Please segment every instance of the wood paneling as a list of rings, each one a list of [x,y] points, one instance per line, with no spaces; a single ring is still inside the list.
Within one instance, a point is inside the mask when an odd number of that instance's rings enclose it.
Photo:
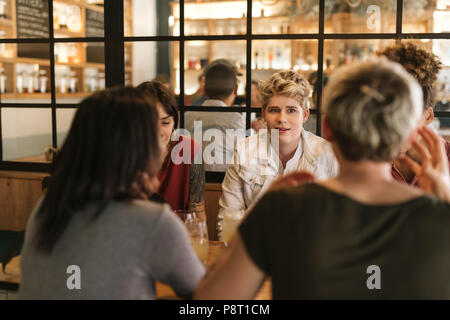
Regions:
[[[28,219],[35,205],[43,193],[42,190],[42,180],[48,174],[38,173],[4,171],[0,171],[0,230],[4,230],[19,231],[24,230]]]
[[[205,188],[205,209],[207,217],[208,231],[210,241],[211,240],[218,240],[216,228],[217,220],[217,216],[219,208],[219,201],[222,191],[221,184],[217,183],[206,183]]]

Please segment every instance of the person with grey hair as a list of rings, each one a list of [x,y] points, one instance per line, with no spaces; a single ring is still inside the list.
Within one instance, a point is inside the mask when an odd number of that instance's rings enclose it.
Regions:
[[[248,212],[251,207],[264,193],[268,188],[273,180],[280,176],[297,171],[308,171],[318,179],[325,179],[337,174],[338,166],[329,143],[323,139],[303,129],[310,113],[309,109],[311,88],[309,82],[297,72],[292,70],[280,70],[265,81],[262,81],[259,88],[262,104],[262,115],[267,125],[267,130],[262,129],[257,135],[253,135],[238,142],[234,154],[234,163],[228,166],[222,186],[223,193],[219,201],[218,230],[219,238],[222,238],[222,224],[226,211],[234,211],[243,210]]]
[[[249,299],[254,297],[266,276],[272,277],[273,299],[450,299],[450,185],[447,159],[438,136],[432,130],[419,125],[422,109],[422,92],[416,81],[399,64],[377,59],[344,67],[331,76],[330,82],[325,91],[323,129],[324,135],[331,143],[340,165],[338,177],[314,183],[302,183],[296,178],[297,187],[282,188],[291,183],[292,175],[281,178],[272,185],[272,190],[263,197],[241,225],[231,242],[231,250],[221,260],[210,275],[201,282],[193,297],[201,299]],[[419,165],[409,158],[404,158],[418,173],[421,181],[432,186],[433,194],[426,194],[419,189],[397,182],[392,176],[390,163],[404,146],[411,143],[418,132],[426,142],[429,153],[417,143],[413,143],[425,160]]]

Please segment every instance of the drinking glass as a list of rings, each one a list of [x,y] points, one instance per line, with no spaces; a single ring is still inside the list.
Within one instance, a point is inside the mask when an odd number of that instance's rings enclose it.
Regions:
[[[191,211],[181,210],[176,210],[175,213],[183,220],[187,230],[190,239],[191,245],[193,249],[197,255],[200,261],[206,265],[208,258],[209,241],[208,236],[208,232],[206,222],[200,219],[196,216],[195,212]]]
[[[222,225],[222,234],[223,240],[228,247],[232,238],[234,234],[241,222],[243,217],[245,216],[245,211],[243,210],[228,210],[224,212],[224,217]]]

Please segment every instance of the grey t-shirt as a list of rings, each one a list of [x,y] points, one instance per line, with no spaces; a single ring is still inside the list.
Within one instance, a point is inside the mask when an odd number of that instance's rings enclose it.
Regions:
[[[111,201],[97,220],[91,220],[96,208],[92,205],[88,206],[73,217],[64,233],[55,246],[51,255],[44,255],[36,250],[34,238],[38,227],[36,216],[37,205],[28,223],[21,262],[22,278],[19,294],[20,299],[155,299],[155,281],[163,282],[171,286],[179,296],[191,295],[206,272],[191,247],[188,236],[183,224],[167,206],[139,200],[129,203]],[[81,289],[68,289],[67,282],[74,285],[74,278],[68,279],[77,272],[67,273],[68,266],[77,265],[80,269]]]

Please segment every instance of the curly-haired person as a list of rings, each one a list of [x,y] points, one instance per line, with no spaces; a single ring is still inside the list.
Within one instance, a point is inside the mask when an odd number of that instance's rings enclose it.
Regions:
[[[437,79],[437,76],[443,66],[438,57],[431,52],[421,48],[412,42],[400,42],[392,46],[384,48],[376,54],[387,57],[390,60],[401,64],[418,82],[422,89],[423,95],[423,107],[422,124],[428,126],[434,121],[434,114],[433,109],[435,105],[435,90],[434,85]],[[415,186],[419,185],[417,175],[403,162],[398,158],[394,158],[392,165],[392,175],[397,180]],[[421,157],[412,147],[408,150],[402,150],[417,161],[421,163]],[[445,149],[448,158],[450,161],[450,142],[442,139],[442,143]]]

